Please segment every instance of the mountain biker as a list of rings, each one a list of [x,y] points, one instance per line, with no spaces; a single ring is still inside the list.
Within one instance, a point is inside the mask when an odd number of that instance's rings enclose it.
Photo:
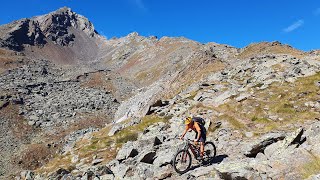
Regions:
[[[181,137],[180,136],[181,141],[187,132],[193,130],[196,134],[195,139],[194,141],[196,145],[199,141],[200,143],[200,157],[202,160],[204,153],[204,144],[206,140],[206,130],[203,124],[199,123],[200,122],[196,120],[199,118],[195,117],[188,117],[185,119],[185,123],[186,127]]]

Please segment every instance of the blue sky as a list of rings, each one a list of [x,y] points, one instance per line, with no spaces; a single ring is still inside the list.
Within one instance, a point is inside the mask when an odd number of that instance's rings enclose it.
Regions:
[[[277,40],[299,49],[305,50],[320,49],[320,1],[318,0],[250,0],[188,0],[11,0],[7,1],[3,1],[0,13],[0,24],[4,24],[21,18],[44,14],[55,10],[64,6],[68,6],[74,11],[87,17],[94,25],[98,32],[108,38],[124,36],[131,32],[136,31],[140,34],[146,36],[155,35],[159,37],[166,36],[183,36],[203,43],[214,42],[231,45],[237,47],[243,47],[253,42],[268,41],[273,41]]]

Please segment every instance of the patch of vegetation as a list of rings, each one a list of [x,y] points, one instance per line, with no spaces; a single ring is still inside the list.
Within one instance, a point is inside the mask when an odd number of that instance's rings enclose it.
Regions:
[[[301,172],[303,179],[305,179],[312,175],[319,174],[320,172],[320,159],[319,157],[315,157],[311,162],[304,164],[302,168],[301,167]]]
[[[17,161],[19,161],[20,166],[25,169],[34,169],[41,166],[42,165],[47,162],[51,155],[53,150],[47,147],[46,145],[42,144],[31,144],[27,146],[26,145],[26,149],[20,153],[20,157],[18,157]]]
[[[277,64],[271,66],[271,67],[273,70],[283,72],[285,70],[285,66],[284,68],[283,64],[279,63]]]
[[[116,139],[116,143],[119,144],[123,144],[129,141],[136,141],[138,138],[138,132],[125,132],[123,133],[119,133],[119,137]]]
[[[127,142],[136,140],[138,138],[138,134],[142,132],[149,126],[156,123],[161,122],[167,122],[172,117],[163,117],[163,118],[153,115],[149,115],[144,117],[143,117],[140,123],[126,128],[117,133],[113,136],[108,136],[108,132],[110,132],[111,126],[106,127],[97,132],[92,133],[91,139],[87,139],[85,138],[76,143],[73,153],[78,155],[80,159],[88,158],[90,160],[94,156],[103,157],[105,163],[115,158],[117,152],[122,145]],[[75,165],[75,163],[71,163],[72,156],[69,154],[65,155],[61,155],[57,156],[50,160],[50,162],[41,168],[36,171],[39,172],[51,172],[60,167],[67,169],[72,169]],[[124,121],[128,122],[129,120]]]
[[[267,119],[268,118],[262,117],[253,116],[251,119],[252,122],[264,123],[268,123],[271,121]]]
[[[166,94],[164,94],[164,98],[170,99],[171,98],[180,93],[188,87],[194,83],[197,82],[201,81],[204,77],[214,73],[225,68],[225,64],[218,62],[214,61],[213,63],[207,64],[203,64],[199,66],[197,63],[201,63],[201,60],[197,59],[190,64],[189,68],[183,70],[180,74],[176,81],[171,84],[171,88],[169,92],[166,92]],[[194,67],[198,67],[195,70]],[[221,82],[216,82],[219,83]]]
[[[190,93],[190,97],[189,95],[188,99],[193,100],[196,95],[197,95],[198,91],[193,91],[191,92]]]
[[[143,80],[147,78],[148,76],[148,72],[144,71],[141,72],[140,72],[136,75],[136,79],[141,80]]]
[[[282,104],[281,102],[280,105],[275,107],[275,111],[278,113],[288,114],[292,114],[296,112],[295,111],[293,105],[285,103]]]
[[[288,124],[297,123],[302,123],[309,120],[313,120],[319,116],[319,112],[317,112],[313,109],[305,105],[306,102],[316,102],[319,98],[319,87],[317,87],[315,82],[320,81],[320,73],[315,74],[315,75],[307,77],[299,78],[293,83],[284,82],[282,83],[278,82],[271,84],[268,88],[258,91],[254,88],[248,90],[250,91],[254,91],[254,96],[240,102],[238,102],[232,99],[227,103],[215,108],[216,111],[226,114],[233,118],[228,118],[231,124],[236,127],[240,125],[233,119],[236,119],[248,128],[255,128],[250,130],[259,133],[274,130],[280,130]],[[269,120],[267,117],[271,114],[278,117],[276,121]]]
[[[163,72],[162,73],[164,67],[165,68],[163,63],[162,63],[155,65],[149,69],[144,70],[146,71],[141,71],[134,76],[137,78],[134,78],[140,81],[140,82],[144,82],[148,84],[149,84],[159,79],[159,78]],[[163,67],[163,68],[159,68],[159,67]]]
[[[265,117],[263,117],[253,116],[251,119],[252,122],[256,124],[262,124],[263,126],[263,128],[259,130],[257,128],[256,130],[257,132],[255,133],[263,133],[271,131],[277,128],[278,127],[277,123]]]
[[[98,149],[104,148],[111,145],[115,143],[117,147],[119,147],[123,144],[129,141],[133,141],[137,140],[138,136],[138,134],[142,132],[148,127],[153,124],[160,122],[166,122],[172,117],[163,117],[163,118],[153,115],[148,115],[144,117],[143,117],[140,123],[126,128],[117,133],[113,136],[109,137],[107,134],[109,133],[101,134],[94,134],[94,138],[92,139],[88,148],[83,148],[84,152],[86,151],[84,150],[94,151]]]
[[[73,169],[71,168],[75,166],[71,163],[71,156],[69,155],[64,155],[66,156],[61,155],[57,155],[54,159],[48,162],[45,166],[40,169],[38,169],[34,172],[39,173],[46,173],[54,170],[60,168],[69,169]]]
[[[242,123],[236,119],[232,116],[230,116],[225,114],[221,116],[219,116],[220,119],[224,119],[228,121],[234,128],[239,129],[246,129],[246,126]]]
[[[298,50],[286,45],[281,44],[275,45],[269,42],[263,42],[259,43],[255,43],[251,44],[244,49],[237,57],[241,59],[243,59],[255,56],[258,54],[290,54],[295,57],[300,58],[304,56],[304,54],[302,51]]]
[[[216,125],[218,124],[212,123],[211,123],[208,129],[208,132],[211,133],[215,132],[216,130],[220,128],[221,127]]]

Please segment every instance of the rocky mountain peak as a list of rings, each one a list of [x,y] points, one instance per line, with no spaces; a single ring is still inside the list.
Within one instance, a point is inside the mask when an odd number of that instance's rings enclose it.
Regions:
[[[97,33],[94,28],[93,24],[86,18],[85,17],[74,12],[69,8],[68,7],[64,7],[57,10],[46,15],[36,17],[35,19],[39,22],[40,28],[42,30],[46,37],[48,37],[53,41],[61,45],[68,45],[69,40],[74,38],[74,35],[69,32],[69,31],[71,27],[78,30],[82,31],[88,35],[90,37],[94,37]],[[59,41],[59,36],[62,36],[62,43],[60,39]],[[63,42],[63,40],[67,41],[68,42]]]
[[[23,50],[25,45],[35,45],[42,46],[49,42],[63,46],[71,46],[76,38],[76,34],[83,33],[90,37],[94,37],[98,34],[95,30],[93,24],[85,17],[74,12],[68,7],[64,7],[45,15],[38,16],[31,18],[19,20],[0,27],[1,31],[0,36],[0,46],[19,51]]]
[[[57,10],[52,12],[52,13],[57,14],[74,14],[74,13],[71,8],[70,8],[66,6],[65,6],[61,8],[60,8]]]

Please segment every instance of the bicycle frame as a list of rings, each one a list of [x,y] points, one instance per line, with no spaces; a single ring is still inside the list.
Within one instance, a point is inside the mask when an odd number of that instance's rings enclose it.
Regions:
[[[183,150],[188,151],[190,149],[192,153],[194,156],[194,158],[197,158],[200,151],[199,148],[192,144],[189,139],[185,139],[185,144],[183,148],[181,149],[185,149]],[[183,159],[185,159],[184,156]]]

